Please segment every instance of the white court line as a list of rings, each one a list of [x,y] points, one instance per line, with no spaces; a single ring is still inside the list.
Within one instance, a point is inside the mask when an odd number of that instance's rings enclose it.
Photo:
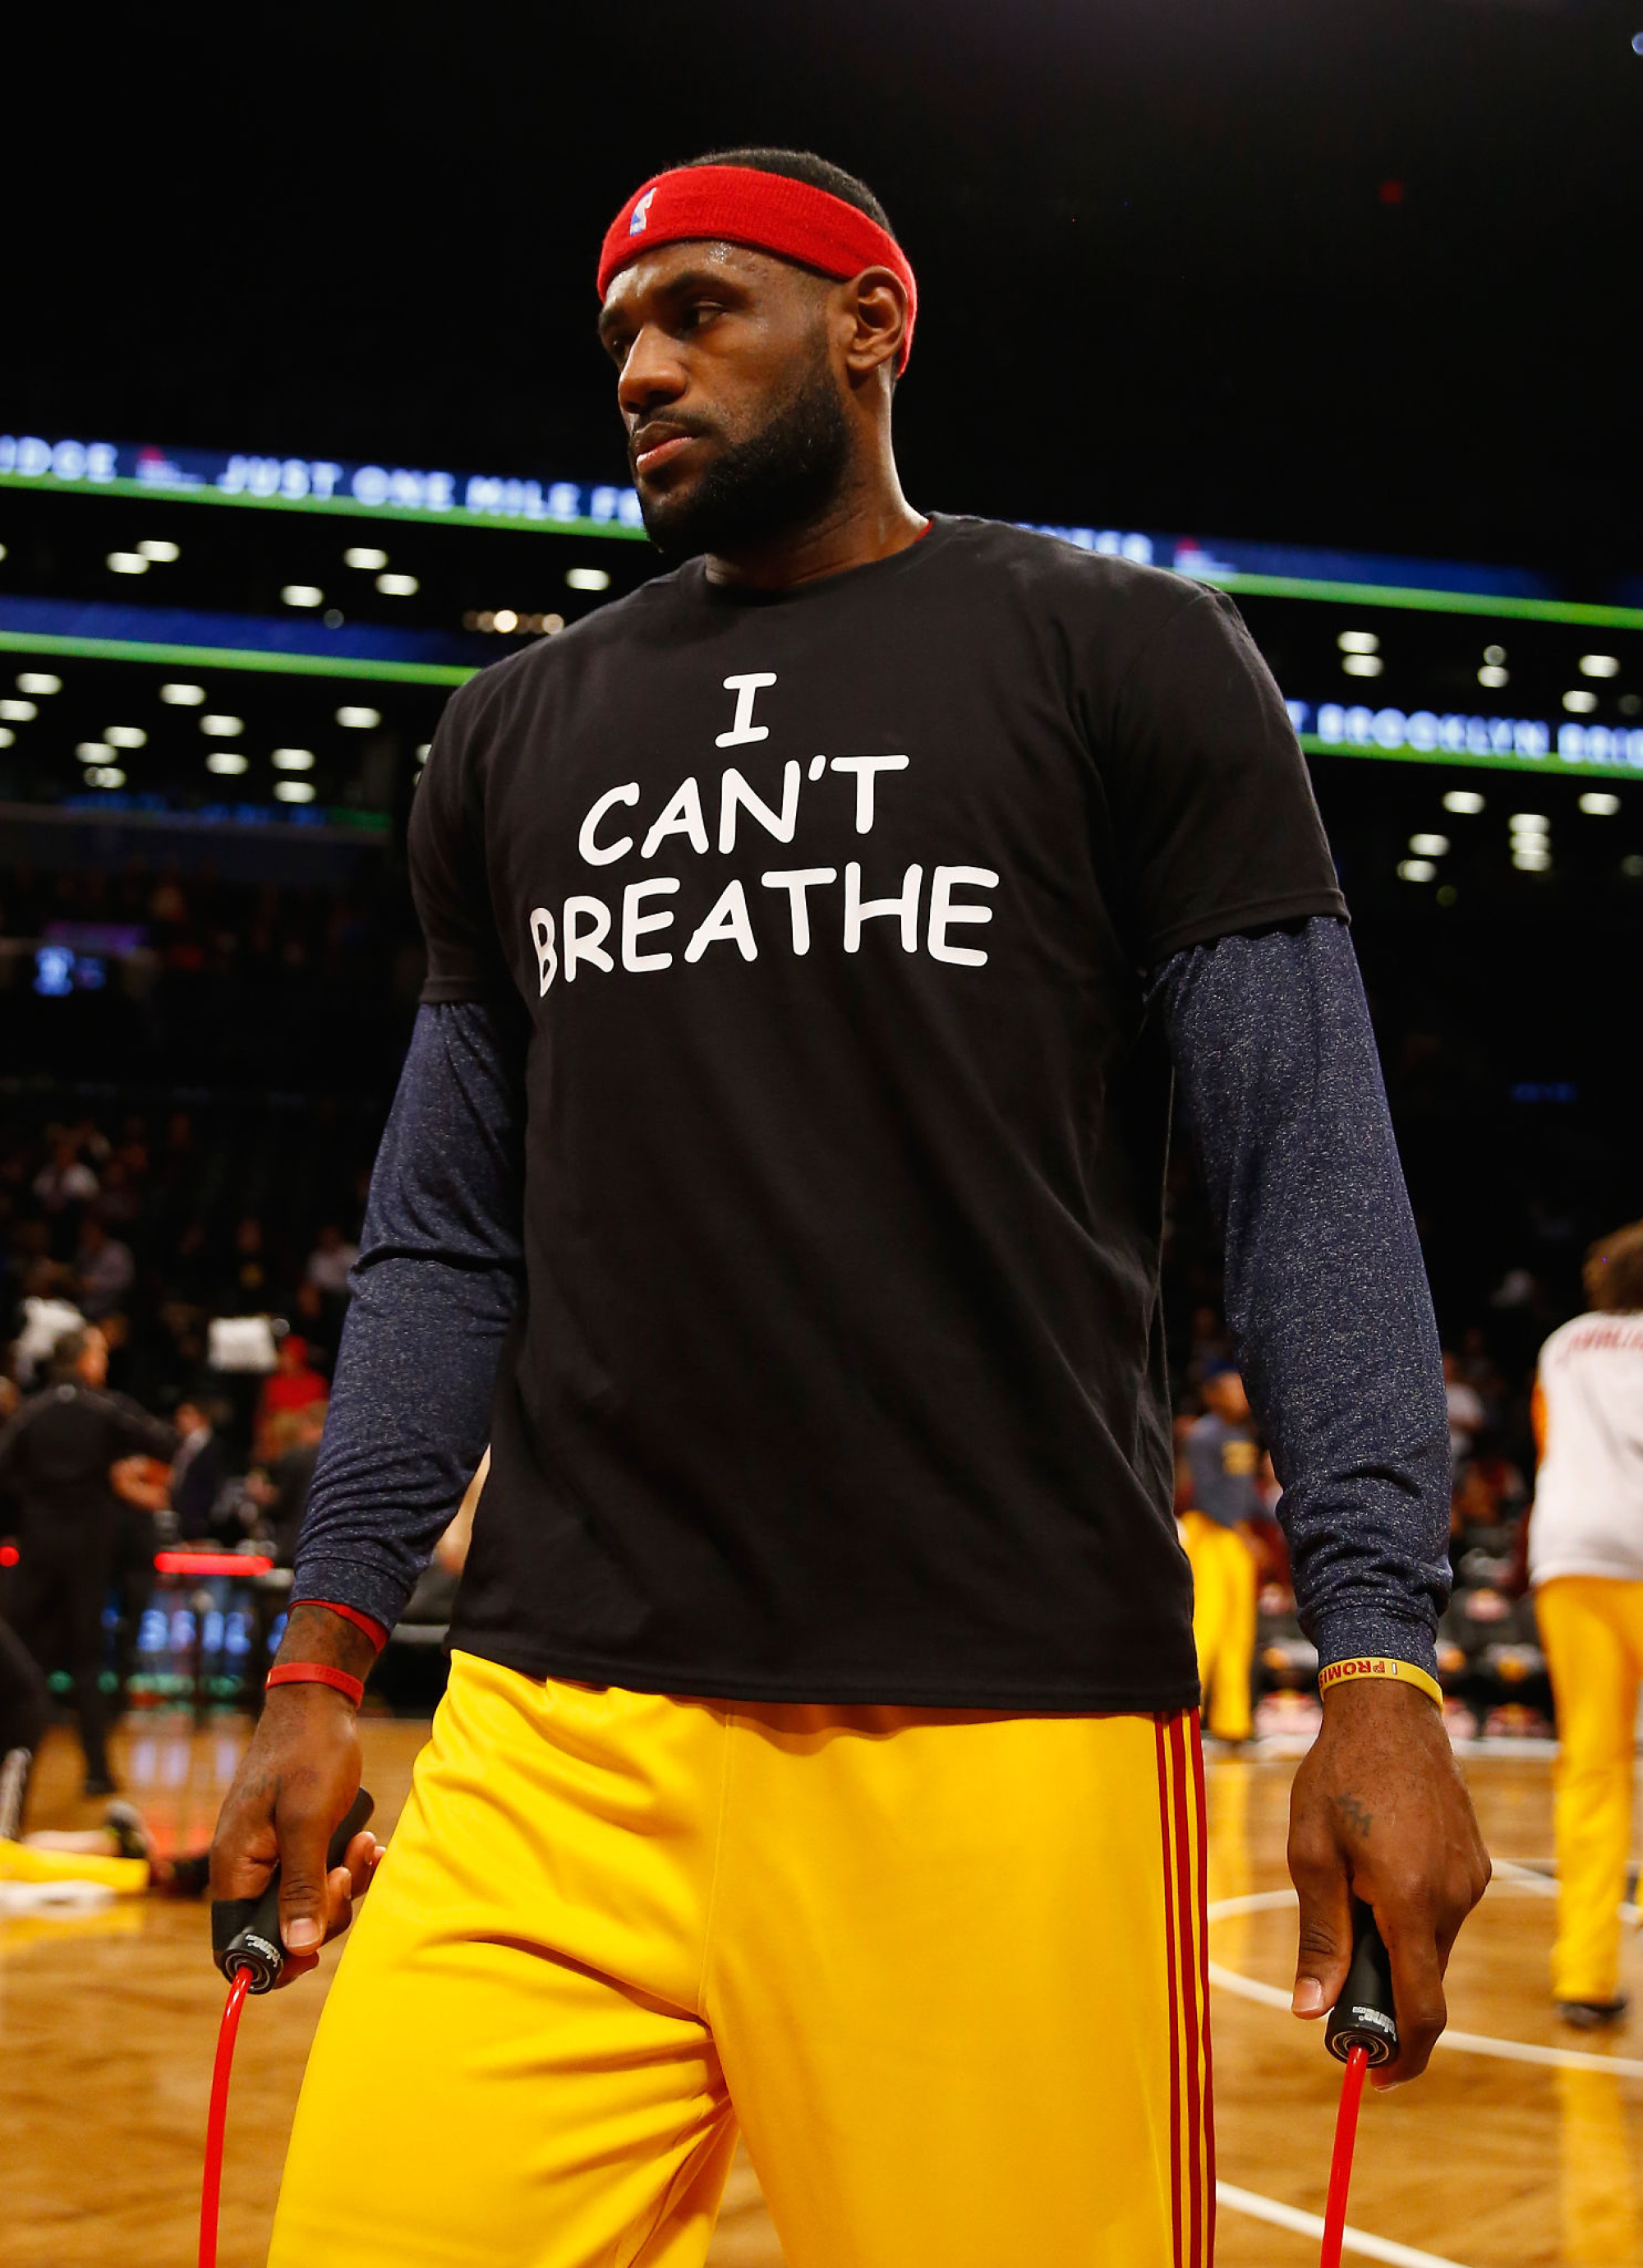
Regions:
[[[1438,2047],[1546,2067],[1605,2073],[1610,2076],[1643,2079],[1643,2060],[1539,2045],[1449,2029],[1441,2036]],[[1288,2011],[1292,1999],[1288,1992],[1247,1977],[1212,1960],[1207,1963],[1210,1983],[1249,2001]],[[1295,1904],[1293,1889],[1279,1889],[1219,1901],[1207,1907],[1209,1922]],[[1522,1871],[1505,1862],[1510,1871],[1501,1888],[1520,1888]]]
[[[1221,2206],[1316,2241],[1322,2238],[1325,2228],[1323,2218],[1222,2182],[1216,2182],[1217,2201]],[[1460,2263],[1376,2236],[1347,2225],[1342,2235],[1342,2250],[1390,2264],[1390,2268],[1460,2268]]]

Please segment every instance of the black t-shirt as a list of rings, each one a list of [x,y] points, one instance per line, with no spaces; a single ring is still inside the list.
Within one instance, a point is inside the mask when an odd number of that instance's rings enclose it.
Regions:
[[[772,595],[725,592],[694,562],[473,681],[451,702],[417,796],[412,875],[429,948],[427,1003],[510,998],[526,1011],[525,1306],[506,1347],[492,1415],[492,1461],[451,1642],[530,1673],[711,1697],[1058,1710],[1172,1709],[1197,1699],[1187,1567],[1177,1539],[1157,1271],[1170,1067],[1143,1002],[1143,972],[1181,948],[1230,932],[1344,911],[1294,731],[1233,607],[1214,591],[994,524],[948,519],[891,558]]]

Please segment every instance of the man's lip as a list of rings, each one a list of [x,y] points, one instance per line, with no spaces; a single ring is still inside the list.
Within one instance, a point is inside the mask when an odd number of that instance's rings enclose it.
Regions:
[[[675,432],[664,435],[656,442],[642,446],[635,451],[633,460],[635,475],[653,473],[677,454],[696,437],[689,434]]]

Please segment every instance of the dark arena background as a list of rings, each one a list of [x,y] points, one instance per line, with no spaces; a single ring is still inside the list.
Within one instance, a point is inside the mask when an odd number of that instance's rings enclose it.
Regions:
[[[1368,0],[1354,8],[873,4],[803,15],[710,1],[706,9],[243,23],[215,60],[186,37],[13,55],[10,326],[0,394],[0,1210],[8,1411],[42,1382],[53,1336],[84,1317],[107,1334],[111,1384],[162,1418],[197,1405],[210,1425],[210,1488],[145,1509],[102,1614],[115,1769],[160,1876],[188,1888],[278,1640],[302,1489],[348,1300],[345,1277],[425,965],[406,877],[406,828],[442,704],[472,674],[610,603],[655,573],[592,322],[597,240],[623,195],[661,165],[737,141],[814,147],[874,185],[920,272],[920,345],[896,408],[904,482],[916,507],[1003,519],[1217,586],[1236,600],[1290,708],[1348,903],[1446,1352],[1456,1470],[1441,1679],[1499,1874],[1451,1975],[1452,2048],[1421,2087],[1368,2113],[1353,2206],[1361,2257],[1450,2268],[1617,2268],[1643,2261],[1643,2031],[1571,2046],[1547,2000],[1555,1719],[1522,1552],[1537,1464],[1529,1403],[1540,1344],[1579,1308],[1589,1244],[1643,1212],[1636,963],[1643,929],[1643,526],[1639,518],[1636,267],[1643,156],[1643,18],[1598,0]],[[150,1896],[55,1904],[0,1867],[0,2250],[12,2268],[187,2260],[216,1996],[197,1905]],[[1209,1797],[1224,2264],[1314,2259],[1333,2095],[1320,2049],[1287,2031],[1283,1808],[1319,1708],[1280,1534],[1263,1527],[1254,1742],[1212,1761]],[[224,2198],[224,2261],[260,2261],[317,1986],[254,2009]],[[432,1570],[391,1641],[363,1719],[373,1785],[391,1823],[441,1686],[452,1572]],[[1217,1242],[1180,1128],[1169,1180],[1165,1329],[1181,1419],[1228,1345]],[[106,1807],[81,1794],[66,1659],[52,1658],[55,1724],[30,1793],[29,1830],[99,1830]],[[782,2257],[744,2160],[710,2258],[769,2268]],[[0,1612],[19,1558],[0,1501]],[[1643,1985],[1631,1904],[1624,1961]]]

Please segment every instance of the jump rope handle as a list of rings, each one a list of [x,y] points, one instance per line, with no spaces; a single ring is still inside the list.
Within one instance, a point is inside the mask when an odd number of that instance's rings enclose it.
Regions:
[[[231,1984],[240,1970],[249,1972],[249,1992],[265,1994],[279,1982],[287,1954],[278,1930],[280,1870],[276,1867],[263,1892],[255,1899],[213,1901],[211,1911],[212,1948],[215,1962]],[[374,1809],[373,1800],[363,1786],[331,1838],[326,1855],[327,1872],[341,1864],[348,1844],[370,1821]]]
[[[1399,2046],[1390,1958],[1368,1903],[1353,1898],[1353,1955],[1345,1986],[1326,2022],[1325,2044],[1330,2053],[1344,2064],[1354,2048],[1363,2048],[1368,2066],[1380,2066],[1396,2058]]]

